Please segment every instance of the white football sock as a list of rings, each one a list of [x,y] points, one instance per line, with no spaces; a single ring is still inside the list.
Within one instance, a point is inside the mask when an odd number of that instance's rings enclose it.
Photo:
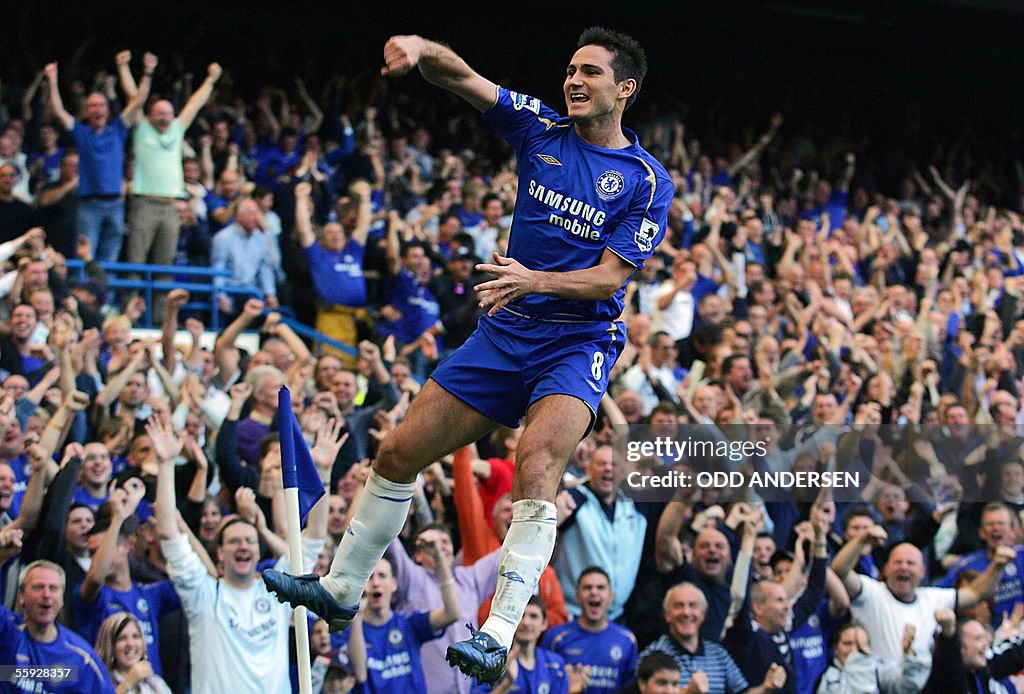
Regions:
[[[481,629],[493,636],[506,648],[510,648],[516,631],[530,597],[534,595],[542,572],[548,564],[556,541],[556,509],[553,503],[535,499],[525,499],[513,503],[513,518],[502,547],[499,563],[497,585],[489,616]]]
[[[344,606],[358,604],[366,584],[374,568],[383,555],[388,546],[397,536],[406,522],[412,496],[415,490],[415,483],[402,484],[390,481],[372,471],[358,500],[356,511],[339,545],[328,575],[320,579],[320,584]]]

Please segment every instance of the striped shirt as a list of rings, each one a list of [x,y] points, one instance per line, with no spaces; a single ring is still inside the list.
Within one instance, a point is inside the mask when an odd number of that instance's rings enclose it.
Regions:
[[[695,672],[702,671],[707,674],[709,683],[708,694],[738,694],[747,690],[750,686],[739,668],[726,649],[717,643],[701,639],[695,652],[691,653],[683,648],[671,635],[665,634],[648,646],[639,656],[639,661],[654,651],[661,651],[675,658],[680,670],[680,682],[684,684],[689,682]]]

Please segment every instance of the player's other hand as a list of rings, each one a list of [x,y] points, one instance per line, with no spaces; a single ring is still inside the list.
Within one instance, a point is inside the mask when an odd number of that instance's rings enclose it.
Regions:
[[[475,267],[478,271],[496,275],[495,279],[477,285],[473,290],[477,293],[480,308],[488,308],[488,315],[493,315],[500,310],[510,301],[521,296],[536,292],[533,285],[534,273],[514,259],[503,256],[496,252],[493,255],[493,264],[480,263]]]
[[[422,54],[426,42],[420,36],[393,36],[386,43],[384,47],[384,54],[385,66],[381,68],[381,76],[396,76],[405,74],[416,66]]]

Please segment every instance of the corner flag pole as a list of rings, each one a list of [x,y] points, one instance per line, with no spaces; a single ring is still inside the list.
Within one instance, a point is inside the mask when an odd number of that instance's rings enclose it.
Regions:
[[[282,465],[282,476],[285,481],[284,488],[286,508],[290,571],[295,576],[304,574],[301,540],[301,527],[299,503],[299,490],[294,483],[289,485],[287,481],[296,477],[296,454],[294,438],[291,434],[291,423],[294,417],[291,407],[290,391],[283,386],[279,394],[279,424],[282,430],[280,438]],[[299,690],[301,694],[312,694],[310,651],[306,607],[300,606],[293,609]]]

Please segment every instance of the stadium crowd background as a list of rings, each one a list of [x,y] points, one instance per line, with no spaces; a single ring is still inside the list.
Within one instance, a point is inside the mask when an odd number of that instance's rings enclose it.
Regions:
[[[598,6],[592,18],[636,34],[651,57],[651,78],[627,122],[674,175],[677,192],[667,242],[630,284],[625,316],[631,332],[593,435],[581,443],[559,500],[560,542],[539,590],[548,627],[579,618],[582,630],[551,633],[540,642],[591,668],[563,673],[556,656],[537,654],[539,616],[529,609],[519,641],[526,662],[554,663],[559,685],[571,691],[616,691],[632,682],[638,654],[653,645],[671,654],[689,691],[740,691],[763,680],[772,661],[785,665],[789,691],[896,690],[971,691],[1022,670],[1017,637],[1024,607],[1022,410],[1024,234],[1024,151],[1019,84],[1021,69],[1004,50],[1019,15],[912,2],[900,10],[861,5],[823,15],[820,5],[792,6],[782,16],[728,6],[694,9],[682,44],[672,32]],[[329,488],[318,570],[325,570],[377,443],[394,426],[436,360],[465,340],[475,321],[473,260],[502,247],[517,189],[509,151],[473,112],[414,78],[384,84],[375,75],[380,42],[355,35],[360,26],[404,28],[353,7],[335,33],[303,5],[277,23],[187,11],[180,32],[117,29],[154,22],[141,8],[72,7],[57,25],[26,8],[17,40],[5,44],[0,119],[0,240],[9,265],[3,302],[0,498],[3,604],[33,626],[53,622],[53,599],[18,585],[18,570],[37,558],[56,562],[67,574],[60,621],[95,647],[95,673],[144,688],[188,691],[197,656],[181,606],[196,620],[211,604],[169,565],[183,555],[154,512],[168,420],[186,445],[172,455],[177,509],[207,555],[210,576],[253,577],[245,555],[224,556],[225,518],[237,512],[259,526],[261,561],[279,557],[284,524],[275,415],[277,387],[288,384]],[[208,350],[199,339],[206,315],[179,315],[180,291],[150,307],[164,322],[156,344],[128,337],[142,310],[136,297],[114,295],[93,263],[85,282],[68,275],[64,258],[93,259],[103,245],[78,242],[78,185],[74,140],[51,110],[44,64],[57,59],[63,107],[78,121],[94,87],[109,95],[111,121],[131,103],[114,55],[127,46],[135,81],[152,71],[151,97],[169,99],[178,115],[209,75],[215,85],[186,135],[186,197],[172,206],[181,226],[156,232],[179,265],[224,264],[263,288],[266,301],[224,303],[233,320]],[[394,592],[396,609],[450,608],[439,577],[453,561],[461,619],[421,652],[429,692],[470,691],[440,657],[493,592],[497,543],[507,529],[515,431],[503,431],[430,469],[406,534],[387,554],[396,584],[374,577],[365,633],[389,615],[377,602]],[[659,498],[625,488],[624,439],[760,437],[767,432],[779,445],[743,470],[860,468],[872,484],[834,497],[773,496],[771,489]],[[495,15],[443,30],[435,13],[409,7],[415,30],[446,39],[480,71],[559,107],[559,67],[578,27],[558,27],[542,40],[554,53],[531,50],[539,38]],[[358,671],[342,641],[311,621],[314,672],[323,691],[346,691]],[[357,358],[311,349],[266,309],[274,300],[359,350]],[[260,261],[227,257],[221,228],[258,240]],[[126,220],[147,201],[133,191],[132,134],[122,171]],[[124,630],[136,629],[148,647],[120,654],[115,644]],[[249,353],[234,344],[245,328],[261,329],[261,349]],[[410,673],[369,660],[399,688]],[[76,18],[104,39],[72,38]],[[647,458],[637,466],[653,473],[677,461]],[[266,681],[289,670],[281,647]],[[919,586],[965,586],[959,597]],[[509,38],[499,55],[488,53],[496,35]],[[953,607],[972,620],[949,627]],[[344,287],[344,299],[323,295],[325,286]],[[325,422],[344,418],[345,440]],[[692,471],[720,463],[682,460]],[[993,638],[1007,645],[984,655]]]

